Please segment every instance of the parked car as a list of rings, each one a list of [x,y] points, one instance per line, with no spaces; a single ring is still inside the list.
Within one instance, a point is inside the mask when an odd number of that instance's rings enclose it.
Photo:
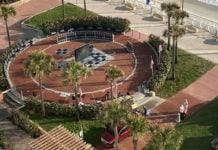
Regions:
[[[101,142],[107,147],[114,147],[115,139],[115,135],[113,129],[110,127],[106,127],[106,129],[103,133],[101,137]],[[122,140],[131,135],[131,133],[130,129],[125,126],[118,126],[118,142]]]

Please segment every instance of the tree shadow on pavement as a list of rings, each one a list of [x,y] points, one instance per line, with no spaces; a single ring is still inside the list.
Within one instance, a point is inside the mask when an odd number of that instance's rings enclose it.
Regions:
[[[218,47],[218,40],[217,42],[214,36],[213,38],[211,38],[204,40],[204,43],[210,45],[217,45]]]

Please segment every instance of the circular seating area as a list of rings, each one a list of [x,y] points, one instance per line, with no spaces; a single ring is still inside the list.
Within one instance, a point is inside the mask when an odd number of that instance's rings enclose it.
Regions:
[[[101,52],[92,52],[91,55],[96,62],[102,61],[106,58],[100,53],[103,52],[110,55],[115,58],[110,62],[104,64],[98,68],[93,70],[92,76],[88,77],[87,79],[83,79],[80,86],[85,96],[79,100],[88,103],[94,103],[99,100],[105,100],[105,94],[110,88],[109,83],[105,79],[105,69],[110,65],[117,65],[125,74],[125,78],[120,80],[118,86],[118,92],[123,94],[127,92],[133,93],[137,91],[138,87],[143,81],[148,79],[151,75],[149,71],[149,59],[152,52],[146,48],[144,44],[139,42],[136,40],[126,36],[120,35],[115,35],[115,42],[101,41],[92,41],[92,45],[96,48]],[[62,62],[72,56],[76,48],[80,47],[85,44],[91,41],[75,41],[67,42],[56,44],[56,36],[52,36],[48,38],[33,44],[33,46],[29,47],[20,53],[14,60],[11,64],[9,71],[9,76],[14,86],[26,96],[32,95],[33,91],[36,91],[38,97],[39,95],[39,91],[36,82],[27,76],[25,76],[23,64],[27,58],[29,52],[38,49],[43,49],[48,55],[52,55],[57,63]],[[72,103],[71,96],[64,97],[59,94],[62,92],[73,93],[72,85],[66,86],[63,85],[62,70],[60,69],[55,69],[50,77],[43,76],[43,85],[45,88],[43,92],[44,99],[48,101],[54,101],[64,103]],[[135,48],[134,54],[135,56],[127,51],[125,45],[127,40],[132,42],[136,49]],[[63,52],[67,52],[61,57],[57,57],[57,52]],[[89,64],[94,63],[90,61]],[[147,74],[145,71],[147,67]],[[63,46],[66,50],[63,50]]]

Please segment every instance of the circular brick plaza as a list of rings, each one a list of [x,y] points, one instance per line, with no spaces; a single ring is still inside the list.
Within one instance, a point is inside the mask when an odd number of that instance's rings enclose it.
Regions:
[[[29,96],[33,95],[34,90],[36,93],[36,97],[39,97],[39,89],[37,85],[37,82],[28,76],[25,75],[24,68],[24,63],[28,58],[28,54],[32,51],[43,50],[47,54],[52,56],[57,64],[71,58],[74,54],[74,50],[86,44],[90,44],[100,51],[109,55],[114,59],[92,70],[92,75],[86,79],[82,79],[80,86],[85,97],[78,99],[81,101],[87,103],[95,103],[99,100],[103,101],[105,100],[105,96],[110,87],[108,82],[105,79],[105,69],[110,65],[116,65],[124,72],[125,76],[118,81],[117,92],[124,96],[128,92],[131,94],[138,91],[138,86],[142,84],[142,82],[146,80],[151,76],[150,63],[150,59],[152,55],[152,51],[147,48],[144,44],[130,37],[122,35],[115,35],[114,42],[96,41],[70,41],[62,43],[57,44],[56,40],[56,36],[52,36],[48,38],[40,40],[20,53],[14,60],[11,64],[9,70],[9,75],[12,85],[16,87],[17,91],[22,92],[24,96]],[[72,103],[71,94],[73,94],[73,85],[64,86],[62,75],[64,71],[57,67],[50,76],[43,76],[42,80],[43,82],[43,96],[46,101],[51,101],[63,103]],[[134,49],[134,53],[129,53],[125,47],[127,41],[133,42]],[[62,93],[66,93],[64,92],[68,93],[67,96],[63,96]],[[64,51],[64,53],[60,55],[60,51]]]

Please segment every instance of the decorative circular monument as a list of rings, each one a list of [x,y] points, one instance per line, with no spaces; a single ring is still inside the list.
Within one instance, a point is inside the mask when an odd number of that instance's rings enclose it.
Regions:
[[[57,65],[56,69],[52,72],[51,76],[43,76],[43,96],[46,101],[52,101],[64,103],[72,103],[71,96],[73,93],[73,85],[64,86],[62,77],[64,64],[73,59],[87,66],[93,72],[91,76],[85,79],[83,79],[80,85],[83,95],[79,100],[86,103],[95,103],[100,100],[104,102],[106,93],[110,88],[109,83],[105,79],[105,69],[111,65],[116,65],[125,73],[125,77],[117,82],[117,86],[113,88],[120,95],[124,95],[127,93],[133,93],[138,91],[138,86],[140,85],[151,76],[151,72],[149,68],[150,57],[153,53],[142,43],[125,35],[117,35],[113,37],[113,41],[91,40],[78,40],[57,42],[56,36],[52,36],[35,43],[18,54],[11,62],[8,71],[8,76],[11,83],[18,91],[23,93],[24,96],[32,96],[35,92],[37,97],[39,94],[38,82],[28,76],[25,75],[24,68],[24,62],[28,59],[28,55],[31,51],[42,50],[47,54],[53,57]],[[129,52],[126,46],[127,41],[131,42],[134,46],[134,52]]]

